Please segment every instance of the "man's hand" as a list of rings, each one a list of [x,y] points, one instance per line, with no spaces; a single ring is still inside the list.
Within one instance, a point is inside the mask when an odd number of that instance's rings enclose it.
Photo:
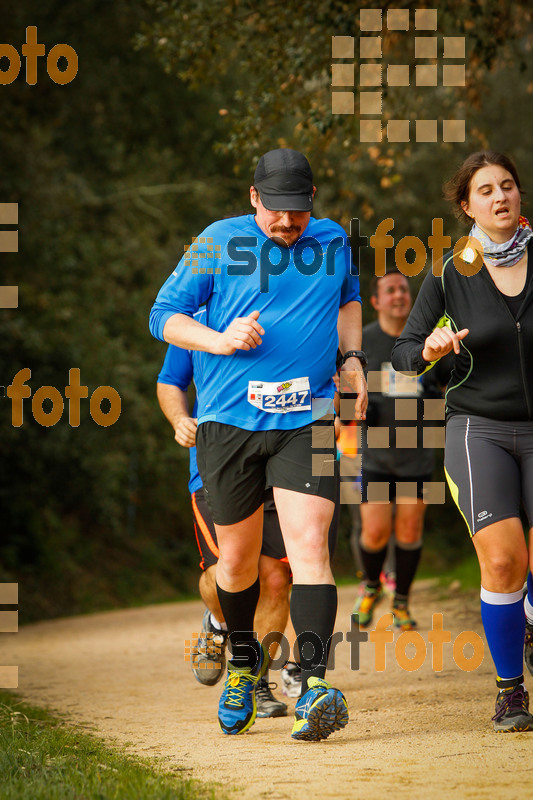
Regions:
[[[261,337],[265,332],[263,328],[257,322],[260,312],[256,310],[246,317],[234,319],[225,331],[219,334],[216,352],[217,355],[231,355],[237,350],[246,350],[254,349],[263,342]]]
[[[368,404],[368,394],[366,381],[361,363],[358,358],[352,356],[344,362],[340,369],[340,372],[349,372],[350,376],[341,376],[340,380],[341,392],[346,393],[357,393],[357,398],[355,402],[355,420],[364,420],[366,417],[366,411]]]
[[[453,349],[456,355],[460,353],[460,341],[468,335],[470,329],[463,329],[456,333],[446,326],[437,328],[427,337],[421,354],[423,359],[428,362],[433,362],[448,354]]]
[[[197,419],[183,415],[178,420],[175,429],[175,439],[178,444],[184,447],[189,448],[194,447],[196,442]]]

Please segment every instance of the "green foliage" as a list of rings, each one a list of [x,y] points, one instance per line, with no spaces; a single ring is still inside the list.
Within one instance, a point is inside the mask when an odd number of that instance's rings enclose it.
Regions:
[[[311,152],[317,147],[326,152],[346,155],[367,150],[359,144],[359,115],[336,117],[331,116],[331,39],[332,35],[355,37],[355,63],[357,75],[360,36],[369,35],[359,30],[359,9],[377,9],[373,0],[365,0],[357,5],[341,0],[319,3],[309,0],[282,3],[266,0],[259,4],[250,0],[148,0],[155,13],[138,40],[139,45],[153,49],[168,71],[194,86],[219,86],[229,76],[238,74],[239,80],[229,106],[225,108],[226,134],[220,145],[241,164],[248,165],[250,158],[269,148],[274,140],[287,135],[287,144],[297,139],[302,149]],[[529,2],[518,2],[510,6],[494,0],[449,0],[438,7],[438,33],[450,36],[467,36],[467,103],[479,103],[481,95],[480,74],[492,67],[503,47],[513,48],[530,28],[531,10]],[[465,95],[450,87],[427,91],[411,87],[405,91],[391,90],[384,81],[385,106],[396,113],[392,118],[405,117],[407,107],[412,117],[426,117],[428,99],[440,106],[440,118],[446,109],[465,112]],[[408,0],[389,0],[377,6],[383,10],[382,46],[384,71],[388,63],[414,64],[413,36],[386,27],[386,16],[389,9],[409,9],[413,18],[414,4]],[[419,0],[415,9],[436,8],[432,0]]]
[[[274,147],[286,146],[305,151],[311,162],[317,183],[316,216],[332,216],[348,230],[351,218],[361,218],[361,234],[371,236],[379,220],[393,217],[395,242],[406,235],[416,235],[425,243],[431,232],[431,218],[443,217],[446,232],[454,242],[464,233],[442,199],[441,184],[468,153],[491,145],[515,156],[524,175],[531,171],[531,87],[526,76],[531,73],[533,32],[531,4],[524,0],[510,5],[494,0],[451,0],[438,4],[439,59],[442,54],[442,36],[466,36],[466,87],[415,87],[389,87],[383,79],[383,119],[466,119],[466,143],[390,143],[368,144],[359,142],[359,115],[331,115],[331,36],[355,36],[355,82],[357,87],[360,36],[371,35],[359,30],[359,8],[383,9],[382,60],[384,75],[388,64],[409,64],[412,76],[415,60],[413,10],[436,7],[432,0],[375,3],[369,0],[356,4],[335,0],[325,3],[302,0],[291,2],[236,0],[148,0],[154,14],[137,39],[139,46],[153,51],[169,74],[175,74],[192,86],[208,86],[232,93],[220,109],[224,126],[217,144],[242,174],[248,175],[258,154]],[[389,9],[410,9],[411,32],[388,30],[385,17]],[[368,250],[362,261],[362,285],[365,297],[374,265]]]
[[[49,1],[39,4],[19,3],[3,28],[3,40],[20,47],[28,24],[38,26],[38,40],[50,47],[57,42],[68,42],[78,52],[79,72],[70,85],[58,86],[47,77],[44,60],[40,58],[37,85],[27,86],[23,69],[15,83],[2,87],[3,113],[0,201],[19,203],[19,254],[2,254],[2,283],[19,285],[19,308],[0,311],[0,384],[9,385],[18,369],[30,367],[32,396],[41,385],[56,387],[64,397],[70,368],[79,368],[90,397],[98,386],[112,386],[123,402],[120,420],[110,427],[99,427],[89,415],[89,400],[81,400],[81,426],[70,427],[67,401],[61,421],[45,429],[33,419],[31,399],[24,401],[24,425],[11,426],[11,400],[0,399],[1,424],[0,497],[3,513],[0,546],[0,579],[21,582],[21,614],[24,619],[145,600],[168,599],[189,591],[198,578],[191,571],[197,564],[188,491],[188,453],[179,448],[156,403],[155,383],[166,349],[148,333],[148,315],[156,293],[191,237],[213,218],[231,212],[234,179],[227,165],[211,151],[220,117],[209,109],[207,94],[192,93],[164,73],[150,53],[136,54],[131,40],[147,14],[142,5],[84,0],[71,7]]]
[[[87,800],[176,800],[212,800],[223,795],[213,788],[183,778],[179,769],[159,768],[142,759],[124,755],[88,733],[67,726],[44,710],[23,703],[7,692],[0,692],[0,773],[2,777],[0,796],[3,800],[66,800],[80,798]]]

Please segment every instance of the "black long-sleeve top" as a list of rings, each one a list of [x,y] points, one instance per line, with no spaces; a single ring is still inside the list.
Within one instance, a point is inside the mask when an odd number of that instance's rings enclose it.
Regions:
[[[394,369],[401,371],[415,371],[418,375],[429,367],[421,355],[427,337],[442,318],[446,316],[453,331],[469,328],[469,334],[461,341],[446,393],[446,410],[448,415],[459,413],[473,414],[500,420],[527,421],[533,418],[533,238],[528,245],[528,268],[524,298],[515,319],[502,293],[498,290],[484,265],[476,275],[465,277],[455,268],[451,251],[444,256],[442,275],[438,278],[431,273],[425,278],[406,325],[393,349],[391,359]]]

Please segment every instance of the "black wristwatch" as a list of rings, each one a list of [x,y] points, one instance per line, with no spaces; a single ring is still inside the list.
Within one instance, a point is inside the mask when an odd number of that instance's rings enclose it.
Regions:
[[[351,357],[355,357],[359,359],[364,369],[367,366],[368,362],[366,355],[362,350],[349,350],[343,355],[341,364],[344,364],[346,360],[347,360]]]

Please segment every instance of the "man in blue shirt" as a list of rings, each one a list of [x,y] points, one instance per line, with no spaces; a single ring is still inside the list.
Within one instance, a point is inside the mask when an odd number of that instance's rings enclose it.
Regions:
[[[189,351],[169,345],[157,383],[157,394],[161,409],[171,424],[178,444],[189,449],[189,489],[191,493],[195,533],[201,557],[200,593],[207,607],[202,622],[202,631],[191,660],[193,675],[203,685],[215,685],[222,676],[226,661],[227,629],[217,596],[215,575],[219,552],[215,529],[205,499],[201,478],[197,469],[196,456],[197,399],[190,415],[187,390],[194,378],[197,394],[201,393],[201,367],[204,354],[198,351]],[[261,593],[254,620],[259,639],[279,643],[287,623],[289,606],[290,572],[271,489],[265,499],[264,530],[259,566]],[[256,687],[257,716],[262,717],[286,716],[287,705],[274,697],[269,684],[267,671]],[[205,322],[205,307],[195,315],[195,320]]]
[[[267,152],[258,162],[249,198],[256,214],[212,223],[198,238],[159,292],[149,319],[153,336],[180,347],[206,352],[198,410],[197,457],[207,499],[217,533],[220,555],[217,567],[217,591],[231,640],[233,656],[219,706],[219,722],[224,734],[241,734],[250,728],[256,717],[255,687],[268,666],[268,655],[253,636],[253,620],[259,594],[258,563],[262,534],[264,488],[272,487],[293,577],[291,613],[302,661],[302,696],[298,702],[292,736],[297,739],[320,740],[347,724],[348,714],[344,695],[324,680],[329,642],[335,623],[337,596],[329,561],[327,536],[336,496],[332,402],[337,345],[343,354],[342,370],[351,372],[359,390],[354,415],[364,419],[367,398],[361,360],[361,310],[358,277],[352,273],[351,254],[343,229],[330,220],[310,217],[315,189],[308,160],[298,151],[283,149]],[[202,303],[207,305],[206,326],[192,318]]]

